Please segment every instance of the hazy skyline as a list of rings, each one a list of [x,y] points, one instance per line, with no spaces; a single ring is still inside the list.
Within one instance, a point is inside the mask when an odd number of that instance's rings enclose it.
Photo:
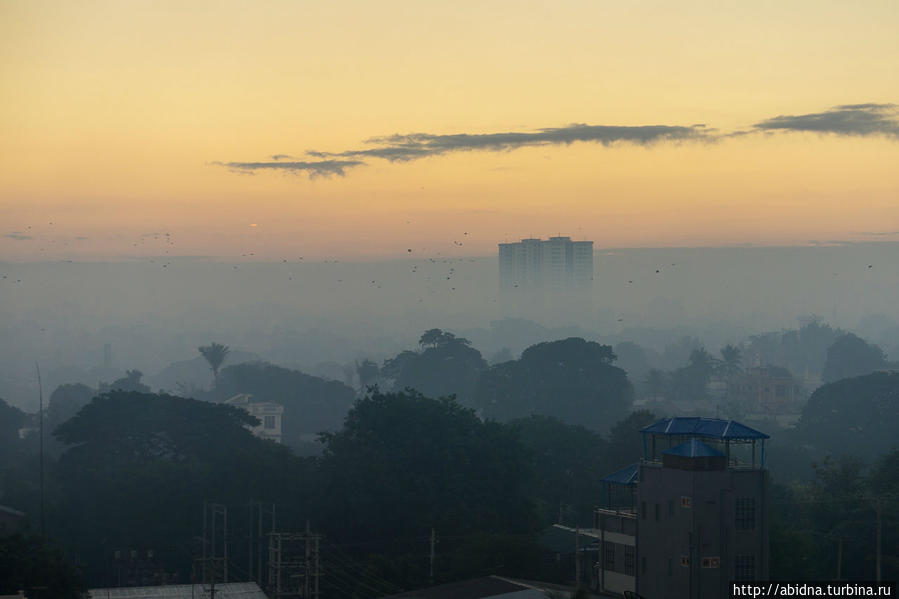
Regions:
[[[250,6],[235,2],[4,2],[0,7],[0,209],[4,214],[0,253],[5,260],[115,260],[162,254],[265,259],[387,259],[407,254],[492,255],[500,241],[559,233],[594,240],[598,247],[797,245],[818,241],[899,241],[899,36],[899,4],[884,2],[637,3],[405,2],[266,3]]]

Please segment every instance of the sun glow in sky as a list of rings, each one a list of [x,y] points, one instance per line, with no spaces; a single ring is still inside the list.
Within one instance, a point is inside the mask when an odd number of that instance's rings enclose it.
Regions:
[[[5,0],[0,12],[0,259],[119,259],[167,252],[180,255],[363,259],[404,256],[409,248],[426,253],[491,254],[499,240],[561,233],[595,240],[599,247],[806,244],[813,240],[899,241],[899,2],[883,1],[636,2],[410,1],[255,2],[217,1],[52,2]],[[664,136],[633,139],[630,127],[666,127]],[[591,130],[572,141],[572,124],[626,128]],[[417,132],[425,138],[382,139]],[[380,148],[395,160],[365,152]]]

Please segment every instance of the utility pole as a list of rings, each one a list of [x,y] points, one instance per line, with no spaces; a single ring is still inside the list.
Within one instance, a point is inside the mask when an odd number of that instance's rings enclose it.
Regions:
[[[201,581],[204,585],[207,579],[206,574],[207,546],[207,533],[208,523],[207,519],[208,507],[207,500],[204,499],[203,510],[203,520],[202,555]]]
[[[576,526],[575,549],[575,588],[579,587],[581,583],[581,572],[580,539],[580,527]]]
[[[306,521],[305,540],[305,552],[304,571],[303,575],[304,581],[304,599],[308,599],[310,592],[310,581],[309,577],[310,565],[311,542],[310,533],[310,523],[308,519]]]
[[[842,564],[842,539],[841,535],[838,539],[837,572],[836,580],[839,581],[841,580]]]
[[[320,536],[316,535],[314,538],[315,574],[314,572],[314,599],[320,599],[319,590],[320,566],[320,559],[319,548]]]
[[[38,362],[35,363],[39,388],[39,426],[40,448],[40,455],[39,459],[40,465],[40,510],[41,536],[43,537],[45,533],[44,498],[44,455],[43,412],[42,385],[40,372]]]
[[[875,499],[876,515],[876,582],[881,583],[882,548],[882,501],[880,497]]]
[[[429,581],[433,586],[434,580],[434,567],[435,557],[436,535],[436,531],[432,526],[430,537],[430,544],[429,567]]]

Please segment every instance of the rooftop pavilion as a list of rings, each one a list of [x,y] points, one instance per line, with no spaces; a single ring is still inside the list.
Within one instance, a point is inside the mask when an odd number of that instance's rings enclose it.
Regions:
[[[701,445],[694,443],[689,446],[690,451],[696,451],[702,447],[709,447],[726,457],[726,467],[738,469],[751,468],[765,468],[765,441],[770,436],[733,420],[693,417],[677,417],[662,419],[640,430],[643,438],[643,463],[661,463],[663,454],[690,441],[701,441]],[[687,450],[683,448],[680,453]]]

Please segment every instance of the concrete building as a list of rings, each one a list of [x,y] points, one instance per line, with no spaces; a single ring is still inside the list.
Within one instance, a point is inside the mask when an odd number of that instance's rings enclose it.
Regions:
[[[499,268],[500,284],[502,289],[532,289],[565,290],[575,288],[591,288],[593,277],[593,241],[572,241],[570,237],[557,236],[544,240],[529,238],[513,243],[499,243]]]
[[[225,400],[225,404],[243,409],[260,420],[260,424],[254,427],[250,427],[251,432],[258,437],[275,441],[277,443],[282,443],[282,419],[284,408],[279,404],[272,402],[253,402],[251,394],[240,394]]]
[[[769,436],[733,421],[704,418],[665,418],[643,429],[644,459],[606,477],[603,505],[595,510],[594,528],[587,533],[598,539],[599,551],[591,582],[595,590],[623,594],[626,590],[653,599],[710,599],[729,596],[729,581],[766,580],[769,572],[768,503],[768,473],[764,466],[764,441]]]
[[[804,399],[802,385],[786,368],[774,366],[750,368],[728,380],[726,394],[727,400],[737,404],[751,412],[759,412],[767,414],[781,414],[801,411],[801,404]]]

